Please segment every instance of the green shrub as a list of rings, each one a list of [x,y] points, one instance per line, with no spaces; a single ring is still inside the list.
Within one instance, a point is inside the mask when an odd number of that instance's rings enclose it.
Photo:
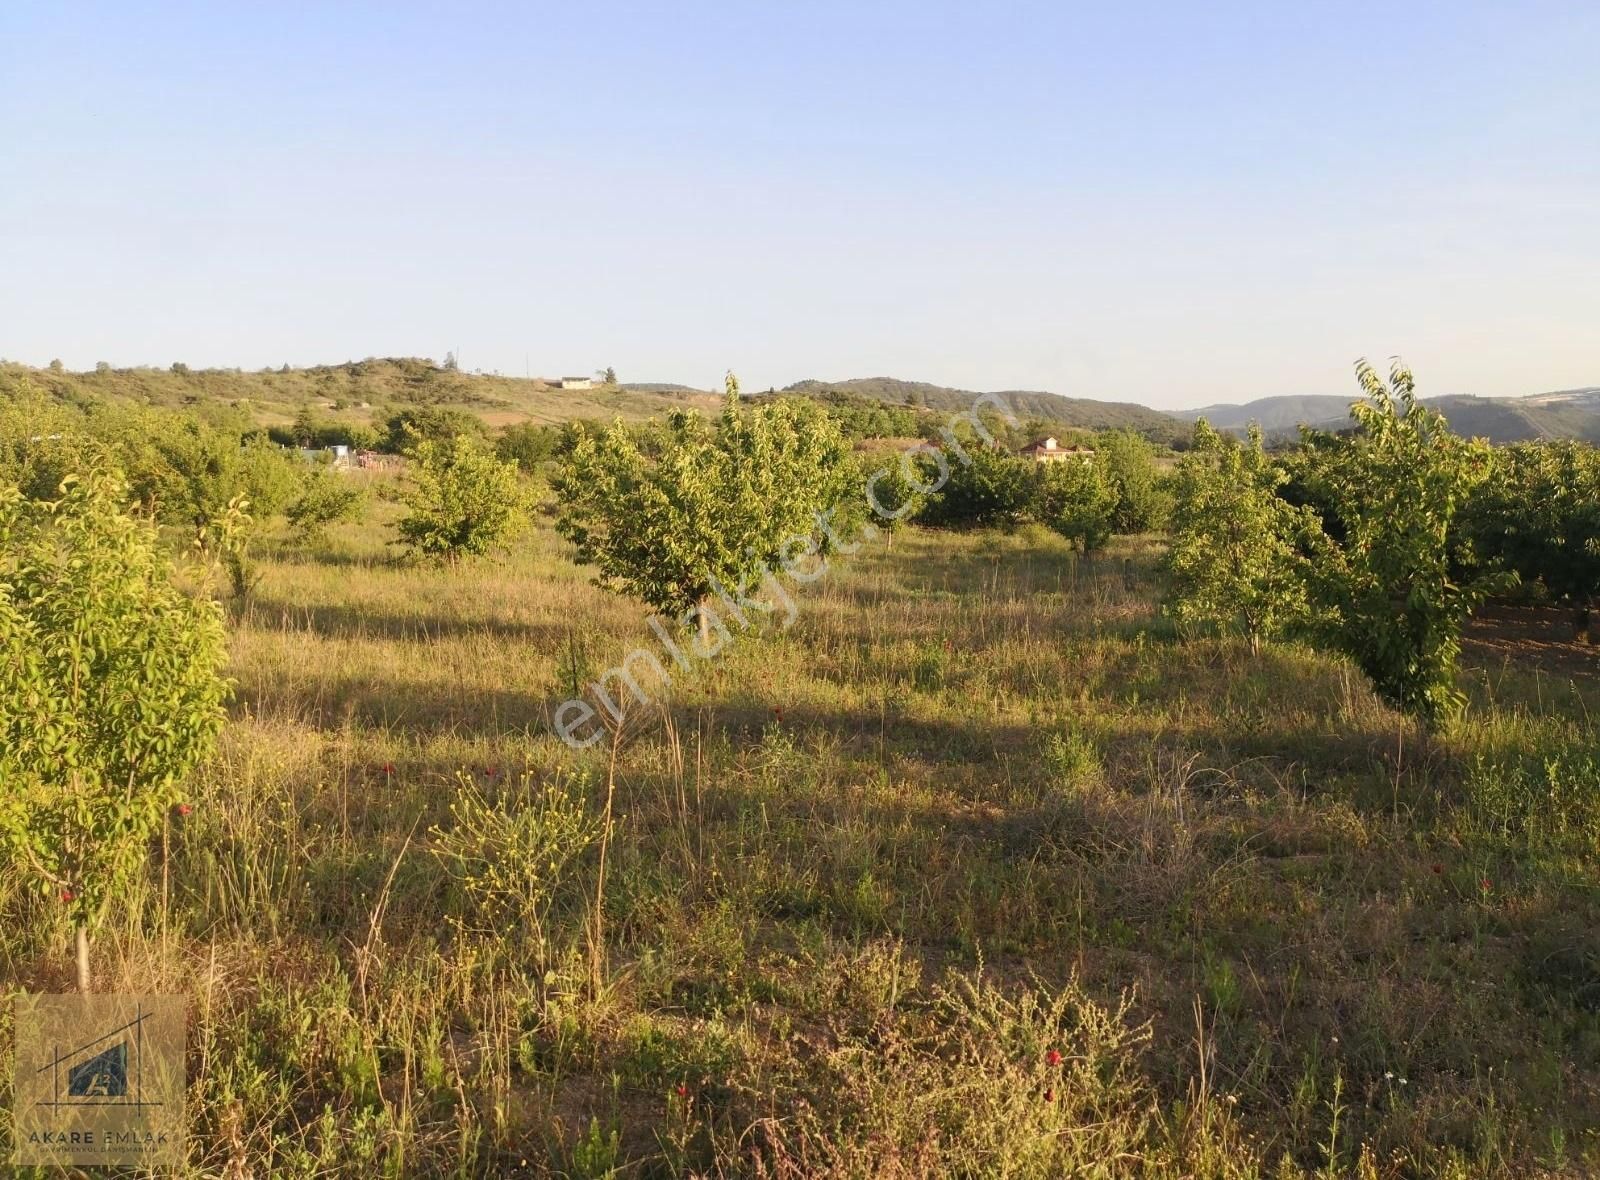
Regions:
[[[524,522],[523,493],[515,464],[497,459],[470,436],[460,433],[447,443],[419,442],[412,451],[412,483],[401,496],[409,511],[396,525],[399,538],[410,552],[454,563],[465,557],[482,556],[505,545]]]
[[[1215,432],[1203,418],[1196,424],[1193,445],[1180,462],[1172,520],[1172,543],[1165,562],[1170,581],[1166,607],[1180,623],[1210,623],[1240,630],[1255,650],[1263,640],[1309,617],[1308,576],[1302,550],[1321,534],[1311,509],[1293,506],[1277,494],[1286,477],[1265,455],[1259,430],[1252,428],[1247,444]]]
[[[0,395],[0,482],[16,486],[28,499],[53,500],[59,496],[62,482],[71,473],[110,466],[113,457],[88,432],[84,414],[45,398],[25,380],[16,389]]]
[[[899,454],[892,456],[863,456],[861,463],[863,500],[868,510],[862,519],[876,529],[892,532],[918,518],[928,500],[922,482],[912,460]]]
[[[501,459],[515,462],[523,473],[531,475],[540,472],[545,464],[555,459],[560,452],[566,433],[565,427],[526,422],[508,427],[495,444],[495,452]]]
[[[1165,527],[1171,508],[1171,497],[1155,464],[1155,448],[1147,438],[1130,430],[1116,430],[1102,433],[1095,441],[1095,463],[1115,494],[1116,503],[1112,516],[1112,527],[1116,533],[1139,533]]]
[[[1103,767],[1099,751],[1092,740],[1076,729],[1063,733],[1052,733],[1047,738],[1041,753],[1041,762],[1053,784],[1067,794],[1078,794],[1098,786],[1103,777]]]
[[[421,443],[431,443],[437,448],[446,448],[460,437],[476,440],[482,437],[483,427],[481,420],[464,411],[447,408],[407,408],[386,418],[381,436],[377,440],[381,449],[396,454],[412,454]]]
[[[1102,548],[1110,540],[1117,507],[1117,493],[1107,481],[1098,463],[1091,461],[1067,460],[1036,465],[1030,507],[1032,516],[1086,553]]]
[[[1479,565],[1457,516],[1491,469],[1487,444],[1469,443],[1451,432],[1443,416],[1417,400],[1413,375],[1397,360],[1386,383],[1365,360],[1356,370],[1367,399],[1351,408],[1361,433],[1320,452],[1320,482],[1338,520],[1343,540],[1324,546],[1312,568],[1314,589],[1324,608],[1321,630],[1327,643],[1356,662],[1386,702],[1433,725],[1459,709],[1465,699],[1454,683],[1462,625],[1471,609],[1504,579],[1464,576]]]
[[[214,510],[224,492],[228,495],[219,502],[224,506],[236,496],[248,501],[253,515],[258,519],[277,517],[302,494],[307,477],[306,466],[302,460],[259,437],[245,441],[238,449],[236,464],[206,499],[207,516]],[[224,435],[230,445],[233,436]]]
[[[973,444],[963,447],[967,460],[953,454],[941,458],[948,467],[948,477],[936,491],[930,494],[919,520],[929,525],[956,529],[995,528],[1013,529],[1028,519],[1036,504],[1036,487],[1030,465],[995,447]],[[937,479],[939,472],[930,470],[926,483],[932,485]]]
[[[329,525],[341,521],[357,519],[366,500],[365,492],[339,475],[325,469],[317,469],[309,476],[299,497],[287,507],[285,515],[291,526],[304,538],[313,539],[321,535]]]
[[[27,502],[14,487],[0,488],[0,783],[0,844],[45,894],[61,897],[77,930],[80,988],[89,987],[88,935],[146,860],[148,839],[179,796],[182,780],[210,748],[223,722],[225,640],[218,606],[180,592],[153,525],[130,516],[123,507],[127,489],[112,476],[69,480],[60,501]]]
[[[577,562],[597,567],[600,583],[620,590],[679,620],[695,609],[704,640],[708,635],[708,612],[699,609],[720,589],[753,594],[768,570],[806,565],[830,547],[826,539],[816,540],[821,518],[857,493],[848,449],[834,422],[812,402],[786,399],[747,406],[741,402],[737,380],[729,374],[722,417],[713,425],[694,413],[673,412],[661,435],[641,442],[618,421],[602,432],[581,431],[555,482],[562,508],[556,528],[577,547]]]

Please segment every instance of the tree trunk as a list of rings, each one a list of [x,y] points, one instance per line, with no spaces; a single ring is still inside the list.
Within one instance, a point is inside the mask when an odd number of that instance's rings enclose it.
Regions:
[[[698,607],[697,616],[699,636],[703,649],[709,653],[711,634],[707,605],[709,598],[701,600]]]
[[[85,926],[80,923],[75,927],[75,945],[78,989],[81,994],[89,994],[93,988],[90,969],[88,937]]]

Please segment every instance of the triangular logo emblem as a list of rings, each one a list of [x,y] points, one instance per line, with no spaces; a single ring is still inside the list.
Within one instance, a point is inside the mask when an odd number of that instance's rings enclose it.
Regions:
[[[126,1097],[127,1091],[128,1046],[125,1040],[70,1069],[68,1076],[68,1097]]]

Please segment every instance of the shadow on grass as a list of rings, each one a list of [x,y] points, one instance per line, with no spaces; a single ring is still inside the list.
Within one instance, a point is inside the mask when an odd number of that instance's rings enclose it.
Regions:
[[[287,718],[328,731],[351,723],[380,730],[402,729],[423,739],[441,736],[493,738],[507,734],[550,733],[550,719],[562,698],[485,686],[410,684],[365,676],[344,675],[312,686],[287,687],[253,681],[241,681],[235,693],[234,710],[265,717]]]
[[[272,596],[259,596],[252,601],[246,619],[258,626],[287,630],[302,629],[324,638],[347,639],[382,639],[423,644],[449,638],[486,636],[507,642],[547,648],[565,643],[572,629],[566,625],[517,623],[495,618],[471,618],[453,617],[436,613],[400,615],[350,607],[321,604],[300,604]]]

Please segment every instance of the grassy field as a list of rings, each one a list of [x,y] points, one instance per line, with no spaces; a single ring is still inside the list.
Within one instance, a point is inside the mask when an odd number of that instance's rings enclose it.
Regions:
[[[550,734],[551,713],[572,689],[650,639],[643,610],[593,589],[543,524],[505,562],[453,571],[395,563],[371,521],[310,552],[270,546],[263,584],[235,619],[235,719],[157,851],[147,886],[97,943],[102,987],[188,993],[193,1175],[1271,1176],[1583,1176],[1600,1166],[1600,739],[1600,682],[1505,661],[1470,669],[1471,714],[1429,741],[1377,702],[1351,669],[1307,650],[1181,637],[1156,613],[1158,544],[1134,538],[1087,562],[1047,535],[951,536],[915,531],[852,557],[799,594],[799,619],[786,632],[748,637],[673,684],[668,705],[635,708],[621,737],[577,754]],[[65,922],[43,901],[1,897],[0,972],[27,990],[70,990]]]

